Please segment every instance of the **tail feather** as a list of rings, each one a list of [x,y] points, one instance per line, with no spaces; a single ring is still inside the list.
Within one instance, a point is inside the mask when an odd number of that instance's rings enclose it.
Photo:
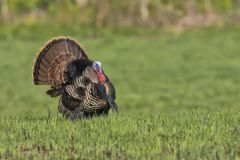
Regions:
[[[41,81],[48,82],[48,80],[49,82],[48,77],[44,76],[38,76],[38,80]]]
[[[42,77],[46,77],[44,76],[48,77],[47,76],[42,70],[38,70],[38,75]]]
[[[43,67],[48,68],[50,64],[48,62],[45,58],[42,58],[42,62],[41,63]]]
[[[72,61],[76,59],[88,59],[88,58],[82,47],[75,41],[67,37],[61,37],[52,40],[45,45],[45,46],[38,55],[34,63],[33,70],[33,74],[34,84],[39,85],[47,84],[57,86],[55,85],[60,85],[65,83],[65,78],[64,74],[66,70],[67,65]]]
[[[38,85],[42,84],[40,85],[49,85],[49,82],[39,80],[35,81],[34,79],[34,84]]]

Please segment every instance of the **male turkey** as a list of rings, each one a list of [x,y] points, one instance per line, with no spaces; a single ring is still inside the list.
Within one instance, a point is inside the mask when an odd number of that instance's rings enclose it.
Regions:
[[[117,105],[114,101],[116,97],[115,92],[115,88],[101,68],[101,64],[102,63],[90,60],[85,52],[81,46],[75,41],[67,37],[61,37],[52,40],[48,42],[38,55],[34,63],[33,70],[33,80],[35,85],[51,85],[51,89],[47,90],[47,94],[53,97],[61,96],[59,102],[58,110],[65,116],[71,119],[76,119],[90,116],[95,115],[108,114],[110,107],[117,112]]]

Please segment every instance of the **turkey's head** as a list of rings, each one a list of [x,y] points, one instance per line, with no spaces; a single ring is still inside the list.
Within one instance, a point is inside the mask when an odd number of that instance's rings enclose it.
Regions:
[[[93,81],[91,82],[98,83],[103,83],[106,79],[106,78],[103,71],[101,67],[101,63],[96,61],[94,62],[93,62],[91,66],[87,66],[84,71],[83,74],[85,76],[91,79]]]

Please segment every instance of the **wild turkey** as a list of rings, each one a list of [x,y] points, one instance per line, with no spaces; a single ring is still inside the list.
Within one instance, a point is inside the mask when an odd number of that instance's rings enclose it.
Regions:
[[[117,105],[114,101],[116,97],[114,85],[110,81],[106,75],[103,71],[101,67],[101,63],[90,60],[85,52],[81,46],[75,41],[67,37],[61,37],[52,40],[48,42],[38,55],[34,63],[33,70],[33,80],[35,85],[51,85],[51,87],[46,93],[52,97],[61,96],[59,102],[58,110],[65,116],[71,119],[76,119],[90,116],[95,115],[108,114],[110,108],[116,111],[118,109]]]

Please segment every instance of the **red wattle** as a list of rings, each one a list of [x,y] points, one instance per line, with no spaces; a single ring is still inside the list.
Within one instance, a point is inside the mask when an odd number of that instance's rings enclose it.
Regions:
[[[102,82],[106,80],[106,76],[105,78],[104,74],[99,74],[98,77],[100,82]]]

